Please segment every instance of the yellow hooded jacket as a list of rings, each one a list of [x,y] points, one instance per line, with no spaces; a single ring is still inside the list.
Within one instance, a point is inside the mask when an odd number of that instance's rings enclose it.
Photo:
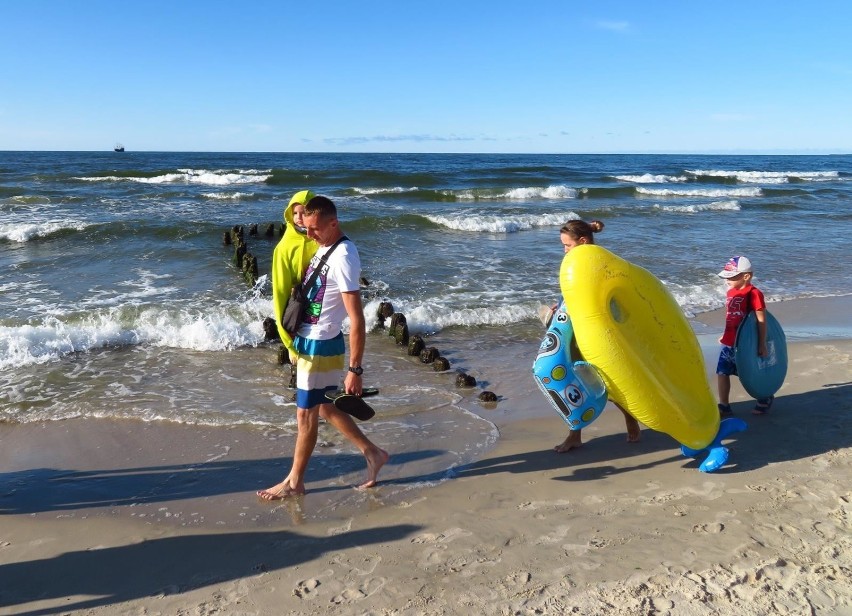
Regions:
[[[291,199],[284,211],[284,220],[286,224],[285,234],[274,249],[271,266],[274,314],[277,328],[282,341],[292,356],[294,352],[293,339],[281,326],[281,319],[292,289],[296,285],[301,284],[310,261],[318,249],[317,243],[306,235],[304,230],[297,227],[293,220],[293,209],[295,204],[305,204],[316,195],[308,189],[296,193]]]

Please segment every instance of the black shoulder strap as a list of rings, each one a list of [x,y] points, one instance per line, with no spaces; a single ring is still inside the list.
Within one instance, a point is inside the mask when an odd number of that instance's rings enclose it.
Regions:
[[[313,285],[320,271],[327,260],[327,259],[338,245],[343,241],[348,240],[348,236],[342,235],[321,258],[311,275],[303,284],[303,289],[306,290],[310,289]]]

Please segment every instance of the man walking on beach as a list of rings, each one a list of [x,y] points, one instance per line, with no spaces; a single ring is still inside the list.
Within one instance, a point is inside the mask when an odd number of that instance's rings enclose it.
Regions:
[[[292,466],[289,473],[282,482],[256,494],[264,500],[276,500],[305,493],[304,477],[309,459],[317,443],[319,418],[325,419],[363,453],[367,463],[367,479],[359,488],[376,486],[378,473],[389,457],[388,453],[371,442],[357,426],[351,416],[339,410],[325,397],[326,392],[337,390],[345,363],[345,347],[342,324],[347,315],[350,322],[349,345],[349,364],[344,381],[344,391],[358,395],[362,393],[362,362],[366,332],[359,283],[361,269],[359,255],[355,246],[340,230],[336,207],[331,200],[323,196],[315,196],[305,205],[304,220],[307,235],[318,243],[319,247],[308,268],[305,279],[319,266],[320,271],[312,288],[306,290],[309,301],[302,323],[293,341],[297,356],[297,421],[298,431]],[[327,262],[322,264],[321,259],[327,254]]]

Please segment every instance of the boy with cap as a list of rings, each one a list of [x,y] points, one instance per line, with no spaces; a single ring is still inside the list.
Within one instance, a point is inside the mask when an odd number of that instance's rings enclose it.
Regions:
[[[751,284],[753,269],[750,260],[744,256],[735,256],[729,260],[718,274],[727,284],[725,329],[719,340],[722,346],[716,370],[717,376],[720,415],[726,416],[732,413],[729,401],[731,383],[730,376],[737,375],[734,348],[738,327],[751,310],[755,312],[758,325],[758,355],[763,357],[767,356],[765,306],[764,295],[759,289]],[[758,399],[752,413],[756,415],[767,414],[775,397],[771,397],[763,399]]]

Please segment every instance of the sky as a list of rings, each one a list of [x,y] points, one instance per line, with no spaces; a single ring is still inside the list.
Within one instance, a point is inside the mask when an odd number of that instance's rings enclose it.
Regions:
[[[620,0],[537,0],[531,3],[500,0],[289,1],[0,0],[0,150],[108,150],[121,141],[128,151],[634,153],[852,153],[852,3],[847,0],[802,2],[755,0],[688,2]]]

